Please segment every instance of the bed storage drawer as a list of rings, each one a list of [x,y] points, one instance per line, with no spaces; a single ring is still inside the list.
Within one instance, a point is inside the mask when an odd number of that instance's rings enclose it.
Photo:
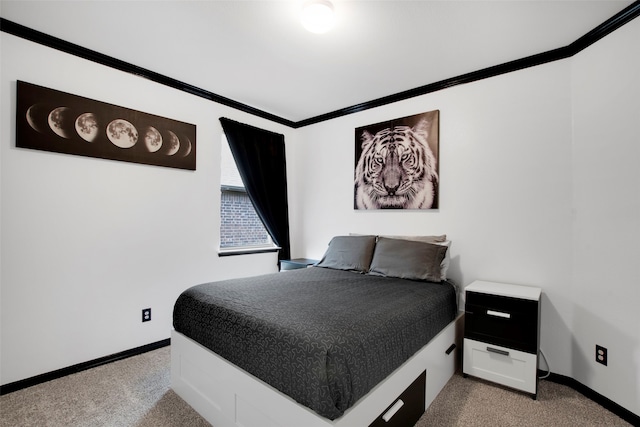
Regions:
[[[538,301],[508,297],[477,292],[467,292],[465,311],[466,320],[465,325],[465,337],[514,349],[531,353],[537,353],[538,335]]]
[[[465,349],[464,354],[464,373],[470,375],[492,381],[533,394],[537,393],[537,355],[508,348],[464,338]]]
[[[381,413],[379,417],[372,422],[369,427],[401,427],[413,425],[416,423],[425,411],[426,370],[404,391],[404,392]]]

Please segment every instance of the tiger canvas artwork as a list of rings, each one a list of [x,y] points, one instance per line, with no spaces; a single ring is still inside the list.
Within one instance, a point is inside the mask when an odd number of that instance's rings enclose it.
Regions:
[[[438,209],[438,189],[439,109],[429,112],[368,126],[356,128],[356,157],[354,188],[354,209]]]

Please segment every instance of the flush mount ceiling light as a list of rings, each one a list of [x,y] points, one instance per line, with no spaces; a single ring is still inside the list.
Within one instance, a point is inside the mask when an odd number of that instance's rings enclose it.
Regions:
[[[301,14],[301,20],[304,27],[309,31],[315,33],[324,33],[331,29],[335,22],[334,10],[331,2],[327,0],[308,0],[303,6]]]

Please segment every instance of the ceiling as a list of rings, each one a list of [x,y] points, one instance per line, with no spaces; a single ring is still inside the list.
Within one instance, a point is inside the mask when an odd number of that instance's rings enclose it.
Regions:
[[[306,32],[297,17],[303,0],[214,1],[166,0],[109,1],[87,0],[61,1],[1,0],[0,16],[5,19],[99,52],[286,119],[296,122],[439,81],[568,45],[631,4],[632,0],[503,0],[377,1],[333,0],[338,22],[331,32],[319,35]]]

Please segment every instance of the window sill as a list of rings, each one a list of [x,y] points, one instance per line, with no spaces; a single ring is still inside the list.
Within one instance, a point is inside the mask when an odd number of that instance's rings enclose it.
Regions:
[[[280,250],[280,247],[263,247],[259,248],[246,248],[224,249],[219,249],[218,254],[219,257],[232,256],[240,255],[255,254],[276,252]]]

